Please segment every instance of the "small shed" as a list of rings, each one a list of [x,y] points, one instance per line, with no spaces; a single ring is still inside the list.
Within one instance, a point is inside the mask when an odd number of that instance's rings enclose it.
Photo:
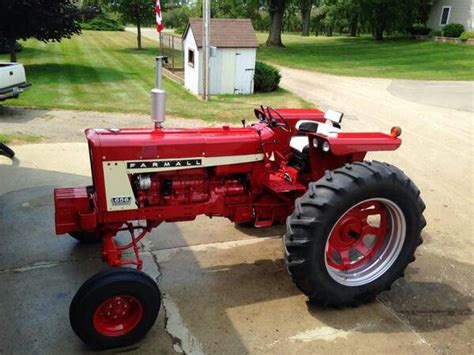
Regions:
[[[218,19],[212,18],[210,22],[210,44],[211,48],[209,65],[210,69],[210,95],[225,94],[253,94],[254,84],[253,78],[255,69],[256,51],[258,44],[255,32],[250,19]],[[186,88],[195,94],[202,94],[203,90],[204,63],[203,36],[203,21],[199,18],[191,18],[188,23],[183,34],[184,66],[184,80]]]

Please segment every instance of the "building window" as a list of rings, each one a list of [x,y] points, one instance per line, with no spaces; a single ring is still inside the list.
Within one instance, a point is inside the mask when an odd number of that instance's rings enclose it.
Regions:
[[[190,49],[188,49],[188,65],[192,67],[194,67],[194,51]]]
[[[449,23],[449,18],[450,14],[451,6],[443,6],[442,8],[440,21],[440,25],[444,26],[445,25]]]

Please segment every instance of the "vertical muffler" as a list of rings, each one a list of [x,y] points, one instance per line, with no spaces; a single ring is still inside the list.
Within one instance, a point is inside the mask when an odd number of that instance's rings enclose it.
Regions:
[[[162,124],[165,120],[166,108],[166,95],[165,90],[161,89],[162,83],[162,67],[163,61],[167,62],[167,57],[163,56],[157,56],[156,59],[156,74],[155,87],[151,91],[151,120],[154,122],[156,130],[157,129],[161,128]]]

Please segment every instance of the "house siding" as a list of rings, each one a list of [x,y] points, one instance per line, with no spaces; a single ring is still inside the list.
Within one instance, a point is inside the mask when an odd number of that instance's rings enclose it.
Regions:
[[[433,2],[434,3],[430,13],[429,19],[427,24],[429,28],[436,29],[440,29],[445,26],[440,24],[441,16],[443,7],[450,6],[451,8],[449,16],[448,23],[459,23],[463,25],[466,31],[473,31],[474,4],[474,0],[438,0]]]

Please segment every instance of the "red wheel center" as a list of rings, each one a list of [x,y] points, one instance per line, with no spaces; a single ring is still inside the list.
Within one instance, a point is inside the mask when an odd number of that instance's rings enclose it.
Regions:
[[[136,327],[142,318],[143,314],[143,308],[141,302],[131,296],[123,295],[119,295],[108,299],[101,303],[94,313],[93,319],[93,323],[96,330],[99,333],[106,336],[120,336],[128,333]]]
[[[358,241],[361,235],[362,226],[360,220],[352,216],[346,216],[338,225],[338,237],[334,239],[337,244],[341,244],[341,247],[349,247]]]
[[[384,243],[385,235],[388,228],[388,212],[383,204],[377,201],[369,201],[359,204],[347,211],[338,221],[334,227],[329,238],[328,247],[326,253],[326,258],[328,265],[342,271],[346,271],[354,269],[373,260]],[[369,218],[378,220],[378,224],[376,227],[373,222],[369,223]]]

